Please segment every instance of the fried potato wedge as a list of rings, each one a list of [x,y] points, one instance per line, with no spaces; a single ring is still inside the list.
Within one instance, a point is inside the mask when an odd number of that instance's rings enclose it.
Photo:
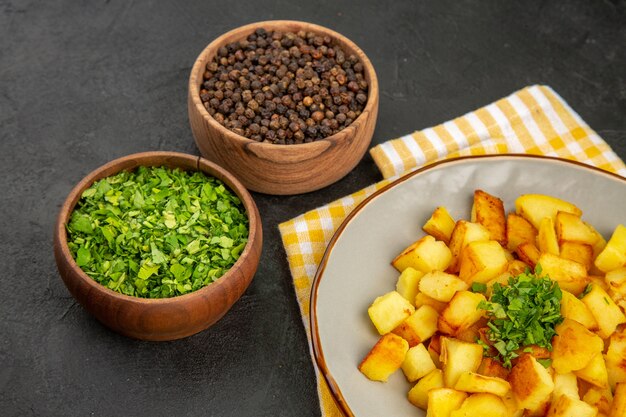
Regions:
[[[450,250],[444,242],[438,241],[430,235],[427,235],[412,244],[404,250],[392,261],[392,265],[400,272],[403,272],[406,268],[410,267],[426,273],[436,270],[442,271],[447,269],[452,260],[452,255]]]
[[[499,242],[502,246],[507,247],[506,220],[503,201],[502,200],[482,190],[475,190],[473,204],[471,212],[471,221],[483,225],[489,231],[490,239]]]
[[[535,243],[538,232],[536,228],[527,220],[520,216],[514,213],[509,213],[507,216],[507,225],[506,229],[507,239],[507,243],[506,247],[511,251],[515,251],[520,243]]]
[[[435,209],[431,216],[426,222],[422,228],[424,232],[434,237],[435,239],[440,240],[448,244],[455,225],[455,221],[444,206],[440,206]]]
[[[557,372],[563,374],[582,369],[590,362],[592,358],[603,350],[604,344],[600,337],[587,329],[581,324],[576,321],[565,318],[562,323],[555,327],[556,335],[553,337],[552,366]]]
[[[582,211],[573,204],[552,196],[537,194],[525,194],[517,198],[515,202],[516,213],[529,221],[538,230],[542,219],[549,216],[554,221],[558,212],[560,211],[572,213],[578,216],[582,216]]]
[[[379,340],[365,357],[359,365],[358,368],[365,376],[371,380],[385,382],[389,376],[399,369],[402,365],[409,347],[406,341],[392,332],[381,337]]]
[[[394,290],[382,296],[377,297],[368,309],[368,314],[377,331],[382,335],[389,333],[414,313],[415,307],[407,300]]]
[[[452,261],[449,266],[447,272],[456,273],[459,271],[459,263],[462,251],[469,243],[477,241],[486,241],[490,240],[490,233],[485,227],[477,223],[470,222],[463,220],[456,221],[456,223],[451,236],[449,246],[452,256]]]
[[[537,408],[548,399],[554,388],[554,384],[550,372],[531,355],[526,354],[521,356],[516,365],[512,368],[508,379],[513,393],[517,401],[520,408],[531,410]]]

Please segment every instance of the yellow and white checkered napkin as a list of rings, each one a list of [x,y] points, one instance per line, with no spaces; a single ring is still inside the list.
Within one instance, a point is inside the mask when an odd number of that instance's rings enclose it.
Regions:
[[[451,121],[386,142],[371,149],[370,153],[385,179],[353,194],[301,215],[278,226],[280,231],[287,256],[303,321],[310,341],[309,307],[312,281],[329,240],[347,215],[364,199],[396,178],[415,169],[439,160],[458,156],[503,153],[523,153],[553,156],[580,161],[626,177],[626,166],[611,149],[556,92],[546,86],[530,86],[489,105]],[[321,410],[324,417],[342,415],[335,403],[324,379],[316,368]]]

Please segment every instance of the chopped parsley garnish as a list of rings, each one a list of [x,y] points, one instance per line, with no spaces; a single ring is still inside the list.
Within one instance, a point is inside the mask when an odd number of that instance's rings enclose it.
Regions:
[[[487,337],[491,344],[487,344],[483,341],[478,341],[485,349],[485,355],[494,357],[506,367],[510,369],[512,360],[519,356],[519,352],[528,346],[535,345],[552,350],[551,340],[556,333],[555,326],[563,321],[560,311],[560,304],[562,293],[557,283],[551,280],[546,276],[541,276],[541,269],[538,265],[534,275],[528,271],[515,277],[509,278],[508,286],[503,286],[497,283],[493,286],[490,301],[482,301],[477,307],[487,311],[488,323]]]
[[[126,295],[149,298],[165,298],[189,293],[207,285],[221,277],[237,260],[248,240],[248,219],[240,199],[219,180],[199,172],[190,172],[162,167],[140,167],[132,172],[124,171],[96,182],[84,191],[67,225],[69,247],[79,267],[89,276],[104,286]]]
[[[543,366],[546,368],[548,368],[552,363],[552,359],[550,358],[547,358],[543,359],[537,359],[537,363],[538,362]]]
[[[477,293],[485,293],[487,289],[487,285],[485,283],[475,282],[473,282],[471,287],[471,291]]]
[[[580,299],[581,299],[590,292],[591,292],[592,288],[592,286],[591,284],[587,284],[584,289],[582,293],[577,297]]]

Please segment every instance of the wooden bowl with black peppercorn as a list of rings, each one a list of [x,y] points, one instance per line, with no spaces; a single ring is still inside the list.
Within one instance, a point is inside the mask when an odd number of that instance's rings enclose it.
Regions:
[[[359,47],[341,34],[321,26],[299,21],[266,21],[239,27],[215,39],[199,55],[191,71],[188,90],[188,108],[190,124],[195,141],[202,155],[229,170],[250,190],[274,195],[291,195],[313,191],[334,183],[349,173],[359,162],[368,148],[375,128],[378,110],[378,81],[371,62]]]
[[[91,172],[73,188],[61,208],[54,230],[54,253],[59,272],[70,293],[84,308],[112,330],[133,338],[156,341],[173,340],[189,336],[208,328],[223,316],[242,295],[252,280],[259,262],[262,245],[262,227],[257,207],[245,187],[228,171],[201,157],[173,152],[145,152],[116,159]],[[200,202],[199,196],[218,203],[215,193],[228,197],[226,204],[236,209],[244,229],[237,252],[229,266],[207,279],[206,263],[191,259],[217,234],[212,227],[217,215]],[[121,191],[106,193],[94,205],[94,216],[81,224],[86,198],[97,195],[99,188],[120,175],[148,176],[150,169],[158,170],[144,187],[155,196],[126,190],[133,186],[130,180],[118,181]],[[164,225],[141,214],[130,214],[127,208],[146,207],[157,216],[166,215],[157,202],[176,212]],[[122,263],[121,275],[105,281],[93,275],[94,271],[112,271],[116,262]],[[142,296],[138,291],[156,271],[161,275],[151,282],[160,285]],[[175,289],[190,277],[195,280],[194,287]],[[139,248],[133,255],[123,251],[127,245]],[[163,172],[173,172],[177,181],[170,182]],[[223,249],[230,252],[232,242],[226,239]],[[212,223],[202,227],[203,216]],[[142,268],[159,268],[142,274]],[[182,188],[186,184],[193,184],[194,188]],[[84,262],[96,258],[98,263]],[[76,241],[81,245],[76,254]],[[139,253],[142,260],[132,258]],[[126,290],[120,294],[120,284]]]

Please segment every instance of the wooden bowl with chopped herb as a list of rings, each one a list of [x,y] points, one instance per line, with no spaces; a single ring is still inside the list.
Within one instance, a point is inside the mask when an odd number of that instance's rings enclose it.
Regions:
[[[69,291],[79,303],[105,325],[120,333],[137,339],[161,341],[187,337],[207,328],[221,318],[241,296],[251,282],[258,266],[262,244],[262,227],[257,207],[247,190],[231,173],[201,157],[171,152],[146,152],[119,158],[93,171],[75,186],[63,204],[55,226],[54,251],[58,270]]]
[[[236,28],[215,39],[199,54],[191,71],[188,87],[188,113],[193,136],[202,155],[232,171],[248,189],[268,194],[291,195],[313,191],[332,184],[347,175],[359,162],[368,148],[374,132],[378,112],[379,92],[377,77],[373,65],[365,54],[354,42],[333,30],[307,22],[278,20],[254,23]]]

